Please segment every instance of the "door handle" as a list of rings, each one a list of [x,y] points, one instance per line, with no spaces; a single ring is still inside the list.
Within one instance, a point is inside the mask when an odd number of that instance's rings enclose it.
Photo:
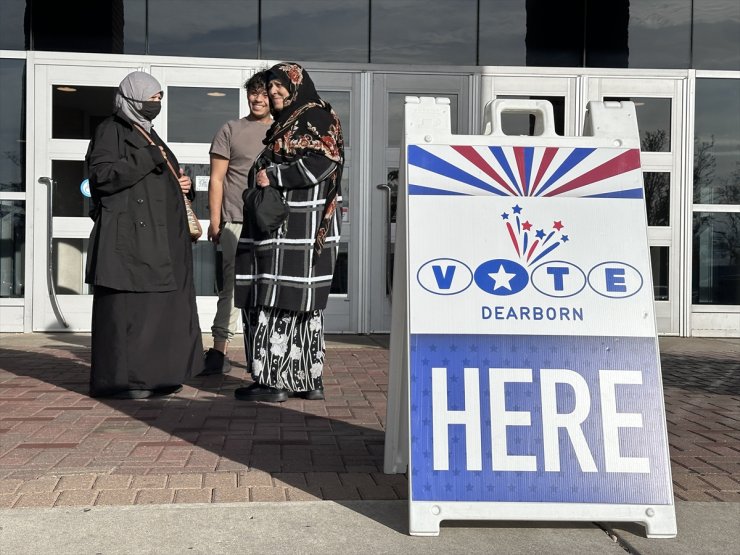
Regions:
[[[392,296],[392,243],[391,239],[392,229],[392,216],[391,212],[392,208],[392,189],[387,183],[377,184],[376,188],[385,192],[386,200],[386,242],[385,246],[386,272],[386,286],[387,296]]]
[[[61,325],[65,328],[70,328],[59,306],[53,279],[53,189],[57,182],[50,177],[41,177],[37,180],[39,184],[46,185],[47,189],[47,280],[47,288],[54,314]]]

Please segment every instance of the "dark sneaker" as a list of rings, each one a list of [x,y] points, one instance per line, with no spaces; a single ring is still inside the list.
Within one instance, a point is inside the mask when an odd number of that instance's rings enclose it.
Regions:
[[[227,356],[223,353],[210,347],[204,354],[204,369],[197,376],[202,376],[222,374],[228,374],[231,370],[230,362]]]
[[[289,392],[290,397],[306,399],[307,400],[323,400],[325,399],[323,387],[320,386],[319,388],[313,390],[298,392]]]
[[[239,400],[250,401],[279,402],[285,402],[288,398],[288,392],[283,390],[256,383],[254,383],[247,387],[243,387],[235,389],[235,398]]]

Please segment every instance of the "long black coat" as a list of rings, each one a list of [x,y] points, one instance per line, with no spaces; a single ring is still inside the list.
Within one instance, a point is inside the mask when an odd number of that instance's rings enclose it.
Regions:
[[[158,146],[153,145],[121,115],[117,113],[105,120],[97,127],[86,156],[93,204],[91,215],[95,222],[90,238],[86,275],[86,283],[123,291],[142,292],[174,291],[176,287],[169,247],[165,203],[167,187],[179,189],[179,184],[168,168]],[[177,159],[152,129],[151,135],[154,141],[165,149],[175,171],[179,171]],[[184,202],[181,211],[184,218]],[[182,195],[177,196],[182,203]]]

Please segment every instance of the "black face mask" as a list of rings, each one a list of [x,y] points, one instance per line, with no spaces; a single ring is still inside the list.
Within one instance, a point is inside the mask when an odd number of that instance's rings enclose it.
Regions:
[[[143,117],[149,121],[151,121],[160,113],[161,109],[161,101],[142,101],[142,107],[139,111],[142,117]]]

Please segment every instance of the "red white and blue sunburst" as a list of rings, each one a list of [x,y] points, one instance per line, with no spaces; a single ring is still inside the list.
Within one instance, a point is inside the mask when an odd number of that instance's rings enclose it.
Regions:
[[[450,195],[473,196],[490,195],[524,197],[547,197],[618,198],[643,199],[642,176],[640,166],[640,153],[638,149],[565,147],[461,146],[457,145],[410,145],[408,149],[409,181],[408,195]]]

